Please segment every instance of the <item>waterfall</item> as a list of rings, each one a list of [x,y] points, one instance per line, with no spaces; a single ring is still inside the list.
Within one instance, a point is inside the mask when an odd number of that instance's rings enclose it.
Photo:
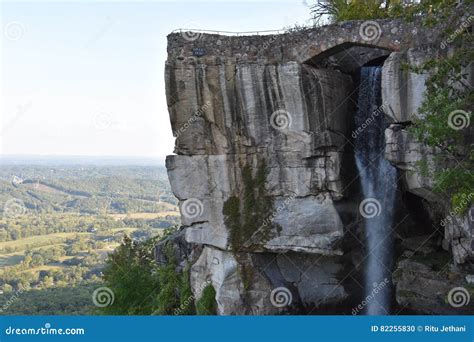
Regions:
[[[361,203],[359,209],[364,219],[364,227],[366,243],[365,294],[367,304],[366,309],[366,315],[378,315],[389,314],[391,297],[392,241],[392,230],[394,212],[396,184],[396,170],[384,157],[384,132],[386,125],[381,105],[381,67],[361,67],[360,84],[358,99],[358,110],[356,116],[356,125],[358,134],[355,138],[355,154],[357,167],[359,172],[364,199]]]

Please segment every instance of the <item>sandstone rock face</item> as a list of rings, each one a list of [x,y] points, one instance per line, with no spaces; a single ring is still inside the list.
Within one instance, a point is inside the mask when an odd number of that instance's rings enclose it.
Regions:
[[[385,138],[386,142],[385,155],[386,159],[393,163],[398,168],[404,172],[403,175],[406,186],[409,191],[417,195],[430,201],[437,201],[436,194],[432,191],[434,184],[433,178],[428,175],[433,173],[437,166],[435,159],[437,153],[436,149],[429,147],[422,143],[414,141],[409,135],[407,130],[403,125],[397,124],[392,124],[385,130]],[[426,174],[421,172],[420,167],[420,163],[424,163],[429,169]]]
[[[175,32],[168,37],[168,58],[165,69],[167,100],[173,132],[176,138],[175,155],[167,156],[166,165],[172,189],[179,201],[185,241],[200,248],[187,260],[191,262],[191,285],[197,298],[208,283],[215,288],[219,314],[272,314],[309,307],[308,312],[360,298],[362,294],[346,286],[347,277],[362,252],[354,248],[354,240],[359,241],[360,227],[358,180],[355,170],[351,132],[354,122],[356,86],[350,73],[372,59],[390,55],[384,64],[382,74],[382,96],[385,112],[392,124],[386,131],[386,158],[403,171],[406,190],[436,204],[438,199],[432,191],[433,180],[417,173],[416,165],[421,159],[433,163],[436,152],[410,139],[405,127],[414,117],[423,99],[426,76],[402,70],[404,63],[419,65],[432,54],[423,44],[439,40],[443,25],[433,29],[416,29],[417,23],[409,24],[396,20],[377,21],[382,33],[376,41],[369,41],[360,34],[361,22],[349,22],[282,35],[235,37],[201,34],[196,40]],[[466,236],[454,229],[446,228],[446,242],[460,263],[473,256],[462,252]],[[402,275],[397,284],[402,290],[408,276]],[[275,295],[282,287],[284,294]]]
[[[411,121],[415,116],[423,100],[426,89],[425,82],[428,77],[426,74],[418,74],[407,69],[405,65],[416,66],[420,66],[430,58],[432,57],[430,51],[424,50],[417,48],[411,48],[404,52],[395,52],[391,54],[384,63],[382,71],[382,100],[385,107],[385,113],[393,122],[400,123]]]
[[[396,300],[401,306],[401,310],[408,308],[412,313],[435,314],[471,314],[474,309],[474,303],[469,302],[469,283],[458,269],[449,266],[449,259],[446,259],[446,254],[432,251],[428,254],[423,254],[418,252],[408,251],[401,256],[393,276],[393,280],[396,285]],[[463,303],[465,305],[457,305]]]
[[[260,314],[274,314],[278,312],[278,301],[277,294],[273,290],[283,287],[288,290],[285,306],[292,307],[316,307],[322,304],[341,302],[348,296],[340,282],[338,275],[343,267],[341,262],[336,258],[307,255],[300,253],[281,254],[261,253],[236,254],[209,247],[205,247],[202,253],[191,269],[191,284],[194,289],[201,289],[210,283],[216,290],[216,296],[219,314],[225,315]]]
[[[280,234],[260,245],[263,250],[316,252],[327,254],[341,254],[334,246],[342,237],[342,223],[332,201],[342,198],[342,185],[340,177],[341,156],[350,113],[348,100],[352,85],[350,77],[334,70],[319,70],[293,63],[270,66],[256,64],[237,66],[235,79],[225,79],[223,66],[205,66],[201,76],[195,75],[183,84],[179,97],[187,100],[177,102],[171,107],[173,127],[185,127],[202,105],[202,115],[181,134],[177,136],[176,149],[180,155],[167,157],[167,165],[171,185],[175,195],[181,202],[183,224],[189,227],[186,234],[188,242],[210,245],[223,249],[229,249],[228,228],[224,223],[223,204],[233,195],[240,194],[243,182],[240,170],[247,165],[254,166],[264,159],[268,169],[266,184],[267,194],[274,197],[276,213],[274,220],[282,229]],[[194,199],[202,206],[201,215],[187,215],[183,211],[188,199]],[[180,61],[166,67],[171,79],[179,76],[181,68]],[[189,101],[201,97],[204,104]],[[238,105],[228,106],[224,104],[239,101]],[[258,217],[262,225],[267,217]],[[191,177],[197,181],[182,181]]]

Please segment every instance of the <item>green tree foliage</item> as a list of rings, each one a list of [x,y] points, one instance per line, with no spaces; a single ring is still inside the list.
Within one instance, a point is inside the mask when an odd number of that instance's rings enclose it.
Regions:
[[[53,213],[72,212],[93,215],[98,215],[106,213],[153,212],[165,211],[178,203],[172,194],[164,167],[142,166],[97,166],[49,165],[45,166],[33,165],[3,165],[0,169],[0,204],[12,198],[23,201],[28,213]],[[12,183],[12,177],[16,177],[17,181]],[[4,207],[0,206],[0,214]]]
[[[165,252],[167,259],[167,264],[159,268],[158,274],[159,276],[159,283],[161,287],[157,297],[157,307],[154,313],[160,315],[172,315],[179,306],[180,304],[179,290],[180,286],[179,280],[180,276],[176,271],[177,263],[173,251],[170,247],[172,245],[168,244],[165,247]]]
[[[47,288],[39,290],[19,291],[11,291],[0,296],[0,315],[89,315],[94,313],[95,308],[91,300],[91,295],[95,288],[102,285],[99,283],[91,283],[89,284],[82,284],[75,286],[51,288]]]
[[[213,286],[210,284],[204,288],[201,297],[196,303],[196,311],[197,315],[216,315],[217,311],[217,304],[215,298],[216,292]]]
[[[182,273],[181,277],[180,298],[180,312],[179,310],[180,315],[195,315],[196,313],[194,298],[191,287],[189,270],[187,267]]]
[[[156,238],[141,242],[133,242],[129,237],[125,237],[123,243],[109,256],[103,277],[106,285],[114,292],[115,298],[113,305],[104,308],[103,312],[107,314],[130,315],[193,315],[196,311],[194,306],[193,295],[189,280],[189,268],[181,272],[177,272],[177,261],[170,243],[166,244],[164,248],[167,263],[159,267],[154,259],[152,250],[158,242]],[[162,236],[161,241],[167,240]]]
[[[311,7],[312,13],[317,23],[328,16],[331,22],[338,22],[348,20],[365,20],[402,17],[409,20],[417,16],[422,16],[426,19],[425,23],[431,23],[434,19],[434,15],[440,14],[444,16],[446,8],[452,8],[458,2],[455,0],[421,0],[420,2],[400,0],[330,0],[326,1],[319,1]]]
[[[158,270],[153,255],[152,249],[154,245],[152,240],[147,243],[141,243],[133,242],[129,237],[125,236],[122,243],[108,258],[106,267],[103,272],[106,285],[114,292],[115,299],[113,304],[104,308],[104,312],[108,314],[131,315],[149,315],[154,311],[155,301],[153,294],[157,292],[158,286]]]
[[[465,83],[466,74],[462,73],[474,59],[474,52],[470,49],[460,47],[451,57],[442,57],[428,61],[418,68],[412,68],[413,71],[420,73],[431,73],[427,83],[425,98],[419,110],[419,118],[415,120],[409,131],[419,140],[430,146],[438,148],[441,152],[437,159],[448,167],[441,170],[434,170],[435,185],[434,190],[439,192],[446,193],[451,197],[452,208],[462,212],[469,207],[471,200],[466,200],[474,187],[474,175],[471,171],[474,167],[474,152],[472,148],[472,129],[469,124],[474,102],[474,94],[470,85]],[[461,127],[456,127],[455,115],[459,115]]]

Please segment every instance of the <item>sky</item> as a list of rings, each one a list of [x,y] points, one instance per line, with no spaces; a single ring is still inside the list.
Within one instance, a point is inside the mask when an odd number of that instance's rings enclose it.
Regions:
[[[231,31],[275,30],[307,22],[311,14],[306,1],[294,0],[258,1],[243,0],[238,2],[226,1],[88,1],[53,1],[49,2],[29,1],[0,2],[2,34],[0,38],[1,63],[0,76],[1,101],[0,106],[0,155],[56,155],[127,156],[161,158],[173,152],[174,140],[171,130],[165,97],[164,80],[164,68],[166,57],[166,36],[175,29],[186,28]]]

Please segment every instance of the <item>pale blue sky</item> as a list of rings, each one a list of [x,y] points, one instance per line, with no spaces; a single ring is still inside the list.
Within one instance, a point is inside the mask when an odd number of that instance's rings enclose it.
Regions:
[[[309,9],[303,1],[192,1],[152,1],[136,2],[114,1],[100,2],[60,1],[46,2],[1,2],[1,96],[1,136],[0,153],[5,154],[37,154],[134,156],[161,157],[172,153],[174,141],[171,132],[166,105],[163,74],[166,55],[166,35],[176,28],[187,27],[215,30],[244,31],[279,29],[297,23],[301,24],[309,19]]]

